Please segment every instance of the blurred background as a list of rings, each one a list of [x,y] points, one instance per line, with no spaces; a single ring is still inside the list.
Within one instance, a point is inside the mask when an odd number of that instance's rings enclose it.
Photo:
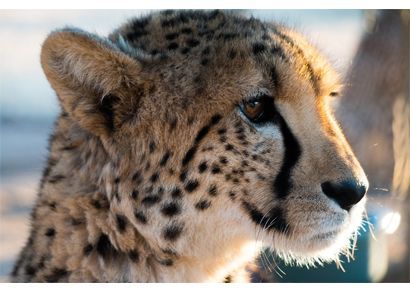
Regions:
[[[332,263],[322,267],[306,269],[286,265],[272,252],[266,251],[260,259],[260,273],[254,281],[297,282],[410,282],[409,232],[410,228],[409,201],[410,171],[410,145],[409,54],[409,11],[313,10],[241,10],[237,12],[265,20],[281,22],[301,32],[325,54],[344,77],[345,89],[343,97],[335,101],[335,111],[352,146],[369,177],[370,185],[367,209],[368,218],[358,240],[354,261],[342,259],[343,270]],[[0,117],[0,280],[5,282],[15,260],[28,235],[30,210],[35,200],[38,184],[47,153],[48,137],[52,130],[53,122],[59,111],[57,100],[41,69],[39,59],[41,44],[50,31],[68,25],[76,26],[94,33],[106,35],[121,24],[128,18],[149,13],[149,10],[0,10]]]

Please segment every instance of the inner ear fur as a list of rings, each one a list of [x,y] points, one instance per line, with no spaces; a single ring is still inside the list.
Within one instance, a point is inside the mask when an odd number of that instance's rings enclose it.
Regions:
[[[48,80],[58,96],[63,109],[77,121],[81,127],[98,136],[108,136],[115,130],[115,108],[124,103],[127,91],[140,87],[142,82],[140,78],[141,66],[138,62],[120,51],[110,42],[95,35],[74,28],[66,28],[50,34],[43,44],[41,54],[41,64]],[[132,110],[135,105],[129,105]],[[128,101],[134,103],[139,101]]]

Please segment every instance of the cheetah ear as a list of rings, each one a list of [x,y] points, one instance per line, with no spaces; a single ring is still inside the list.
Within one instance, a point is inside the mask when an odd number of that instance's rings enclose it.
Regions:
[[[141,85],[140,75],[141,67],[138,62],[120,51],[109,41],[92,34],[74,28],[68,28],[51,33],[43,44],[41,54],[41,63],[46,76],[58,96],[63,109],[79,123],[81,127],[98,136],[108,136],[115,130],[116,122],[119,118],[115,116],[116,109],[125,108],[120,105],[126,102],[125,96],[128,90],[137,89],[137,83]]]

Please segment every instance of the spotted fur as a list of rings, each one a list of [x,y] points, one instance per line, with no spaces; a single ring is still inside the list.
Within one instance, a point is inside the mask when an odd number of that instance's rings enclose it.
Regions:
[[[12,279],[18,282],[160,282],[247,281],[245,266],[256,257],[262,242],[270,246],[286,259],[306,263],[332,260],[349,245],[349,240],[361,221],[364,200],[348,210],[343,209],[320,189],[323,182],[353,178],[366,185],[365,176],[332,116],[327,104],[329,94],[337,90],[337,77],[322,56],[298,34],[282,26],[221,11],[166,11],[131,20],[105,38],[72,28],[53,31],[43,43],[41,58],[43,69],[60,102],[61,112],[50,140],[49,158],[42,177],[37,202],[31,215],[32,227],[29,238],[14,268]],[[263,125],[256,125],[245,117],[239,106],[244,100],[260,94],[268,96],[272,104],[266,109],[274,117]]]

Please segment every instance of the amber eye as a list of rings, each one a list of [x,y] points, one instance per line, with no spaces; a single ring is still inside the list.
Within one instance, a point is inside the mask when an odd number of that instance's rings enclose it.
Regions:
[[[263,115],[264,111],[264,105],[263,100],[262,100],[258,98],[253,98],[253,99],[245,101],[242,102],[241,109],[245,116],[250,120],[255,122]]]

